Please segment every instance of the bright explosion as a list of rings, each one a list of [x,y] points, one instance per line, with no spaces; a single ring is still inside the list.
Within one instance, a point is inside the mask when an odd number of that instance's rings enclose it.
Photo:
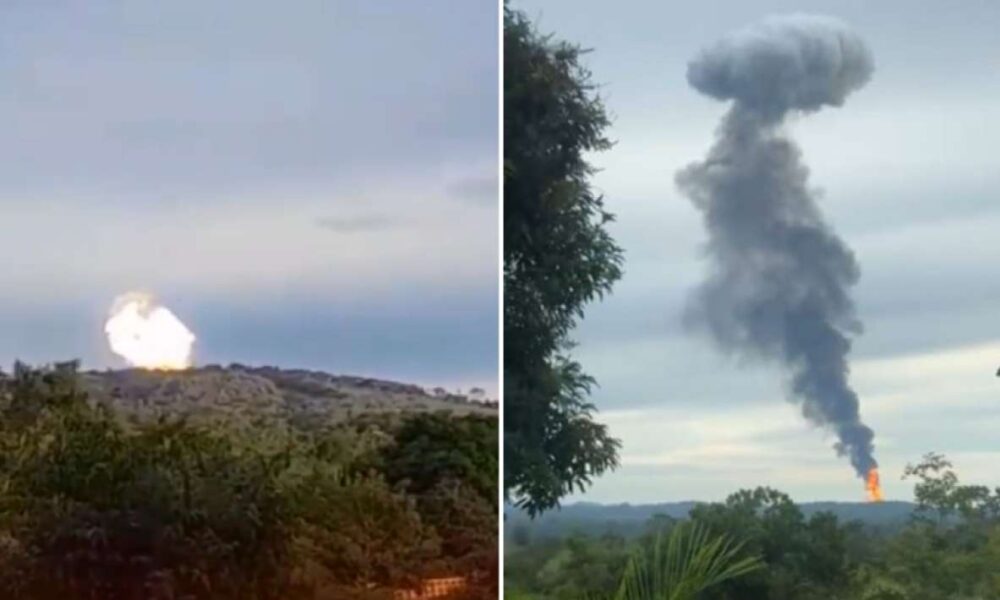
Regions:
[[[129,365],[146,369],[163,370],[184,369],[192,365],[192,348],[196,337],[170,310],[157,304],[151,295],[133,292],[118,297],[112,305],[110,316],[105,325],[105,331],[112,351],[126,360]]]

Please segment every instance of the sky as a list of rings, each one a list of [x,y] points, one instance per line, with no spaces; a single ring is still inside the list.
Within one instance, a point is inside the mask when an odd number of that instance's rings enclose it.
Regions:
[[[382,377],[432,386],[497,389],[498,239],[498,7],[492,2],[326,1],[272,2],[31,2],[18,0],[0,7],[0,268],[4,292],[0,296],[0,365],[7,369],[16,358],[36,364],[77,357],[90,369],[124,366],[108,349],[101,329],[115,296],[133,290],[152,292],[194,331],[196,362],[266,364]]]
[[[787,129],[802,148],[813,186],[822,189],[821,210],[855,255],[862,273],[854,295],[865,332],[853,343],[851,380],[860,397],[862,419],[875,430],[875,453],[888,499],[912,499],[912,481],[900,480],[904,467],[932,450],[950,457],[962,482],[1000,486],[1000,378],[1000,278],[993,276],[1000,252],[1000,47],[1000,3],[982,0],[951,4],[907,0],[785,1],[771,0],[679,2],[568,0],[519,0],[515,3],[545,31],[592,49],[585,59],[614,122],[608,133],[617,145],[591,160],[601,170],[592,181],[618,219],[609,229],[626,252],[625,274],[607,300],[589,307],[576,335],[575,355],[600,384],[593,397],[601,420],[623,443],[621,467],[569,501],[642,503],[687,500],[720,500],[738,489],[768,484],[799,500],[862,500],[863,488],[846,459],[835,455],[833,434],[812,427],[785,398],[783,373],[777,366],[738,364],[682,325],[682,312],[693,288],[705,277],[707,266],[700,253],[706,238],[699,213],[673,184],[676,171],[705,156],[726,105],[699,94],[685,83],[686,62],[723,35],[767,16],[800,12],[829,15],[848,21],[865,39],[874,53],[875,71],[869,84],[849,97],[842,107],[792,119]]]

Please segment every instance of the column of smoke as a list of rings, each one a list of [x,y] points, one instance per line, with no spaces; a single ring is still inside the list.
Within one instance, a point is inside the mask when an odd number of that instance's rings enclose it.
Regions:
[[[842,22],[826,17],[792,16],[772,18],[728,37],[702,52],[689,64],[687,78],[692,87],[713,98],[732,101],[707,158],[682,170],[677,177],[678,186],[703,214],[709,236],[707,251],[712,270],[689,306],[688,320],[705,328],[721,347],[744,358],[778,360],[790,370],[791,397],[801,404],[805,418],[836,433],[836,451],[848,457],[858,475],[867,480],[870,472],[877,476],[872,430],[860,421],[858,397],[848,383],[850,338],[861,330],[848,290],[860,276],[853,254],[823,220],[797,147],[781,128],[788,113],[816,111],[824,106],[840,106],[848,95],[868,82],[873,70],[872,56],[863,41]]]

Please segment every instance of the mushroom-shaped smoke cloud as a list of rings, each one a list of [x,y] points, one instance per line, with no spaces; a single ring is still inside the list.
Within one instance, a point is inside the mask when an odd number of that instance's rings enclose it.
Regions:
[[[728,37],[701,53],[688,67],[688,80],[696,89],[712,97],[733,102],[707,158],[680,171],[677,184],[703,214],[709,236],[707,251],[712,270],[709,278],[696,290],[688,315],[690,321],[705,328],[722,349],[745,357],[779,361],[790,371],[790,397],[801,405],[805,418],[836,433],[838,452],[848,456],[859,476],[866,479],[875,466],[872,430],[861,421],[858,398],[848,382],[848,357],[852,336],[861,330],[849,291],[860,275],[853,254],[822,219],[798,147],[782,132],[781,121],[789,111],[814,111],[825,105],[839,106],[850,93],[867,83],[873,70],[872,55],[862,40],[843,23],[831,18],[800,15],[770,19]]]
[[[794,15],[770,18],[726,37],[701,53],[689,66],[687,76],[689,84],[706,95],[721,100],[734,100],[741,107],[770,119],[778,119],[790,110],[814,111],[825,105],[840,106],[849,94],[865,85],[873,72],[872,54],[860,37],[839,20],[823,16]]]

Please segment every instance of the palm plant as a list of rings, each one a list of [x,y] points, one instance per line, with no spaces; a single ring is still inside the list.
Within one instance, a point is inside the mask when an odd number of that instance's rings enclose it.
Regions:
[[[741,557],[742,544],[724,535],[713,536],[702,524],[684,522],[674,527],[668,534],[660,533],[651,545],[638,549],[629,560],[613,600],[694,600],[702,591],[728,580],[746,575],[763,567],[763,563],[757,556]]]

